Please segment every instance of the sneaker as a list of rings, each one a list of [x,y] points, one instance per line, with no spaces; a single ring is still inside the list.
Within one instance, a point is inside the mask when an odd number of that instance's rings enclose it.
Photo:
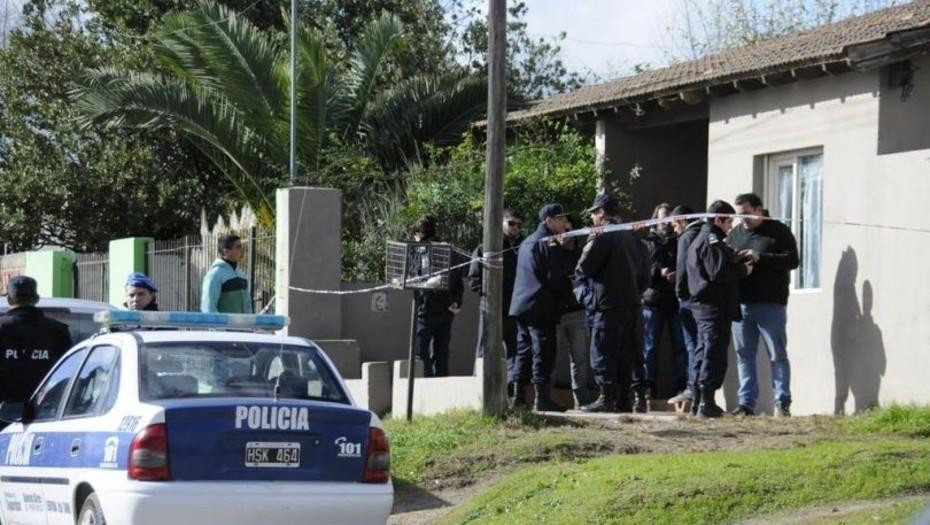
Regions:
[[[690,389],[685,389],[678,393],[678,394],[667,400],[667,403],[672,404],[678,403],[682,403],[693,400],[693,394]]]
[[[786,404],[776,403],[774,413],[774,417],[779,418],[784,418],[791,417],[790,411],[789,409],[789,405]]]
[[[739,405],[738,408],[732,411],[731,414],[735,416],[756,416],[754,410],[743,405]]]

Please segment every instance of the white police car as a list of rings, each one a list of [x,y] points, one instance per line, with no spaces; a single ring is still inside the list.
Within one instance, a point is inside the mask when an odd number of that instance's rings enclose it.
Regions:
[[[133,329],[102,334],[76,345],[54,367],[25,407],[20,403],[0,403],[0,419],[13,422],[0,433],[0,509],[3,524],[159,525],[168,524],[357,524],[386,522],[393,501],[388,444],[378,416],[354,405],[347,388],[326,355],[313,343],[300,338],[231,331]],[[122,312],[100,312],[97,320],[110,325],[222,327],[279,329],[287,322],[284,317],[166,312]]]

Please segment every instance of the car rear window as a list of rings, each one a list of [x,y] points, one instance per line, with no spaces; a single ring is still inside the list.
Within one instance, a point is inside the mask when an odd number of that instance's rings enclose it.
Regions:
[[[213,397],[247,397],[321,400],[349,404],[348,400],[337,378],[316,347],[237,342],[175,342],[146,343],[141,346],[140,393],[143,400]]]
[[[83,313],[63,312],[49,309],[51,310],[45,310],[45,315],[50,318],[66,324],[69,328],[73,342],[76,343],[84,340],[99,332],[101,326],[93,320],[93,313]]]

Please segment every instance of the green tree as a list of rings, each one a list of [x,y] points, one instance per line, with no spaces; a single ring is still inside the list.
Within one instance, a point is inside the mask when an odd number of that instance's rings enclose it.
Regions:
[[[109,68],[92,69],[79,77],[75,97],[87,127],[102,124],[108,129],[128,126],[141,129],[173,129],[196,145],[228,178],[242,200],[250,204],[264,223],[273,222],[272,191],[287,178],[289,54],[277,41],[225,7],[206,0],[190,11],[168,15],[155,37],[155,56],[171,73],[128,72]],[[298,155],[304,182],[319,181],[323,153],[334,140],[380,154],[379,159],[388,170],[407,158],[416,157],[423,141],[442,144],[457,137],[484,108],[485,86],[484,79],[459,75],[448,77],[413,77],[381,90],[377,79],[386,59],[404,45],[403,26],[397,18],[385,13],[366,28],[347,57],[332,56],[320,31],[302,26],[299,31],[298,56]]]
[[[409,225],[424,213],[436,216],[439,237],[468,252],[481,241],[484,197],[485,144],[469,135],[458,146],[430,151],[430,162],[411,164],[402,178],[406,185],[396,185],[367,200],[359,211],[359,229],[344,237],[344,280],[381,282],[383,278],[385,241],[409,238]],[[581,226],[584,210],[593,200],[600,177],[596,164],[595,145],[566,124],[532,123],[518,129],[507,151],[504,196],[505,205],[520,212],[528,231],[535,227],[538,209],[545,203],[558,202],[573,215],[576,226]]]
[[[529,11],[528,2],[517,0],[508,5],[507,40],[508,79],[510,91],[525,99],[540,99],[555,93],[571,91],[593,79],[591,73],[570,71],[562,61],[560,42],[566,38],[566,34],[534,36],[528,33],[526,18]],[[452,24],[451,40],[456,43],[457,58],[471,71],[485,71],[487,67],[488,27],[482,0],[451,0],[450,6]]]
[[[114,60],[114,53],[126,57],[103,44],[100,32],[92,23],[78,24],[83,8],[78,3],[27,4],[19,28],[11,33],[8,46],[0,51],[0,172],[0,238],[14,250],[25,250],[51,244],[81,251],[104,249],[111,238],[134,235],[177,236],[196,228],[204,205],[213,216],[228,202],[224,191],[216,182],[222,179],[207,165],[197,162],[173,135],[145,136],[139,133],[114,133],[80,128],[68,95],[71,80],[78,68],[98,66]]]

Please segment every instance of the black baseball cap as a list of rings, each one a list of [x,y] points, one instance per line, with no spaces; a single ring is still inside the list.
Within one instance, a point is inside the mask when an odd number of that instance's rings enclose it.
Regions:
[[[563,209],[561,205],[557,203],[550,203],[552,204],[547,204],[540,209],[538,215],[540,221],[544,221],[546,219],[551,217],[566,216],[568,215]]]
[[[603,193],[596,196],[591,207],[586,210],[587,213],[591,213],[599,209],[603,209],[606,211],[616,211],[619,205],[619,201],[614,197]]]
[[[7,288],[7,295],[16,299],[27,299],[38,298],[37,287],[37,283],[35,279],[27,276],[14,276],[8,281]]]

